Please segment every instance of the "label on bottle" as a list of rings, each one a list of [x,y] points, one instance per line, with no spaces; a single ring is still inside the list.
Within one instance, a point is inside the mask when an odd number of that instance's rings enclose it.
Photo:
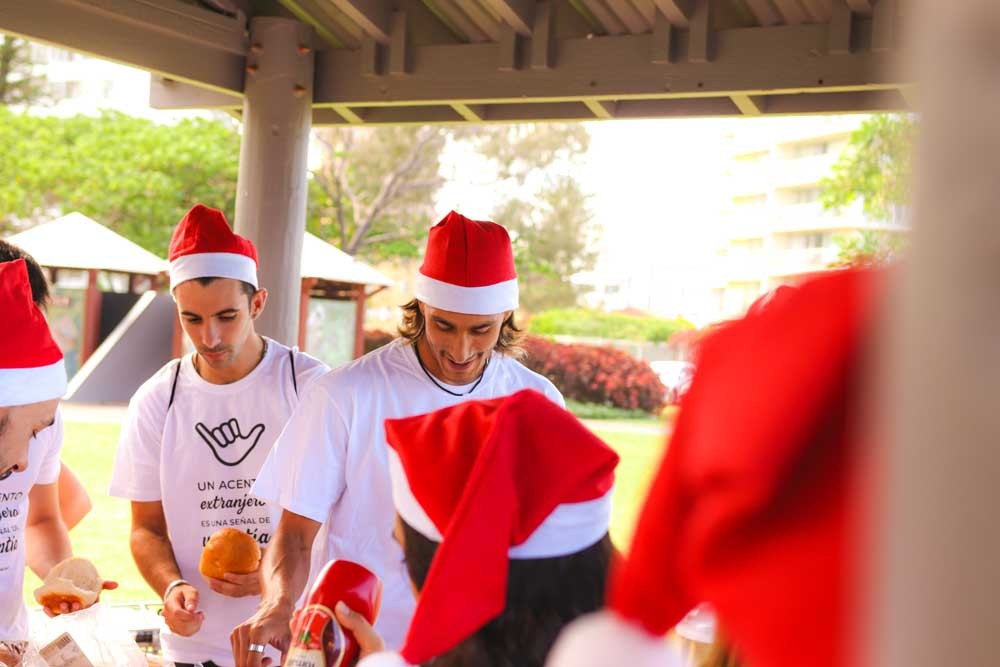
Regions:
[[[343,632],[332,611],[324,605],[313,604],[305,607],[299,614],[289,651],[284,663],[285,667],[341,667],[344,659],[345,638]]]

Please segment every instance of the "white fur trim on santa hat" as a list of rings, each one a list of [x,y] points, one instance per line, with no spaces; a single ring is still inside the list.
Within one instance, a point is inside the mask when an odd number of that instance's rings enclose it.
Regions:
[[[654,636],[610,611],[602,611],[578,618],[567,626],[558,637],[546,661],[546,667],[620,667],[625,664],[631,667],[685,667],[686,663],[682,654],[668,643],[664,637]]]
[[[435,308],[458,313],[480,315],[493,315],[518,309],[519,301],[518,280],[514,279],[486,286],[476,287],[465,287],[440,281],[419,273],[415,285],[415,297],[422,302]]]
[[[610,521],[613,489],[597,499],[577,503],[566,503],[559,505],[523,543],[509,548],[508,557],[515,559],[530,559],[559,557],[578,552],[595,544],[607,533]],[[439,543],[443,541],[443,537],[410,490],[401,461],[397,453],[390,448],[389,459],[394,501],[398,513],[405,522],[428,539]]]
[[[64,361],[60,360],[46,366],[28,368],[0,369],[0,407],[8,407],[26,405],[60,398],[65,394],[67,387],[67,378]]]
[[[415,667],[409,664],[399,653],[393,652],[386,651],[370,655],[362,659],[357,663],[357,667]]]
[[[170,262],[170,288],[171,292],[177,285],[190,280],[211,277],[218,278],[229,278],[244,281],[258,288],[257,264],[250,256],[234,253],[199,253],[181,256]]]

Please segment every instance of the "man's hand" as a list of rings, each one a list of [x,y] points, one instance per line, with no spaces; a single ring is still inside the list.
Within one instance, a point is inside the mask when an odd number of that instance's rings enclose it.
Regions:
[[[80,602],[75,602],[71,604],[66,602],[61,602],[57,609],[44,608],[44,612],[47,616],[52,617],[75,612],[85,608]],[[113,590],[117,588],[119,584],[111,580],[104,580],[102,584],[102,590]],[[95,604],[100,601],[100,592],[97,599],[93,604]]]
[[[385,645],[382,639],[363,615],[351,609],[343,602],[339,600],[334,609],[337,619],[341,625],[355,636],[360,648],[359,659],[364,658],[372,654],[385,651]]]
[[[260,579],[257,571],[248,574],[224,573],[224,579],[219,579],[206,577],[206,581],[208,582],[212,590],[220,594],[228,597],[239,598],[249,596],[259,596],[261,592]]]
[[[290,623],[294,604],[264,600],[256,613],[246,622],[236,628],[231,635],[231,643],[236,667],[269,667],[271,660],[263,657],[262,653],[249,651],[250,644],[270,645],[280,651],[283,659],[289,648],[291,639]]]
[[[181,584],[172,589],[164,601],[163,617],[169,629],[178,635],[188,637],[193,635],[200,630],[205,614],[198,609],[199,593],[193,586],[186,584]]]

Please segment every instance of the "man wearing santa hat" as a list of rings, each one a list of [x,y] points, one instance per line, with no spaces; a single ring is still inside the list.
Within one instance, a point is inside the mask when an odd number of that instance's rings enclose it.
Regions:
[[[550,381],[526,368],[515,359],[519,334],[513,315],[518,306],[518,284],[508,231],[496,223],[473,221],[453,211],[430,230],[425,258],[416,281],[415,299],[404,307],[401,338],[323,377],[308,391],[272,452],[252,491],[256,496],[277,503],[285,510],[275,540],[262,565],[265,588],[259,611],[233,633],[233,647],[238,667],[260,665],[263,645],[287,646],[292,609],[308,581],[310,549],[317,538],[328,546],[326,556],[362,563],[381,577],[384,587],[381,610],[376,627],[391,649],[400,647],[415,606],[400,547],[392,538],[394,516],[384,420],[416,415],[472,400],[505,396],[532,387],[561,406],[564,400]]]
[[[278,516],[275,508],[249,495],[250,488],[279,433],[309,384],[328,369],[322,362],[255,333],[254,321],[264,309],[268,292],[258,286],[256,249],[251,242],[233,233],[222,212],[199,204],[190,209],[174,231],[170,247],[170,287],[182,326],[196,352],[169,363],[139,388],[130,403],[118,448],[111,484],[111,494],[131,501],[132,519],[131,550],[140,572],[164,602],[162,642],[165,659],[177,664],[232,665],[229,632],[256,610],[260,589],[257,572],[246,574],[227,573],[223,579],[204,579],[199,572],[201,553],[210,536],[224,527],[247,532],[265,549],[273,538]]]
[[[5,326],[0,327],[0,660],[17,659],[24,649],[28,636],[28,617],[22,590],[25,565],[29,566],[43,578],[53,566],[73,555],[67,530],[60,516],[57,486],[61,439],[57,407],[67,385],[63,357],[33,296],[27,260],[21,259],[0,263],[0,311],[5,315]],[[63,606],[64,613],[80,608],[78,604],[71,608]],[[36,279],[43,276],[35,264]],[[25,543],[31,541],[30,555]]]
[[[864,374],[882,291],[880,273],[848,269],[811,280],[795,290],[783,290],[751,310],[745,318],[722,327],[700,345],[698,368],[664,459],[639,519],[629,557],[611,578],[609,610],[576,621],[556,643],[548,667],[650,667],[677,664],[662,636],[700,602],[710,603],[729,644],[746,663],[755,667],[845,667],[856,663],[854,651],[863,591],[858,558],[864,554],[865,501],[859,463],[870,451],[864,435]]]

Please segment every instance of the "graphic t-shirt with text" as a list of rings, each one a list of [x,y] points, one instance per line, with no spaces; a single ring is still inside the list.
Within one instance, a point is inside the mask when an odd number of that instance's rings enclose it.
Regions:
[[[199,590],[199,608],[206,614],[201,630],[190,638],[173,634],[164,626],[161,637],[166,659],[177,662],[196,663],[210,660],[220,665],[233,665],[229,635],[234,628],[255,613],[259,597],[230,598],[213,592],[198,570],[202,548],[210,536],[223,527],[237,528],[253,536],[264,550],[268,546],[280,516],[280,510],[248,494],[274,442],[298,402],[288,348],[268,338],[266,356],[252,372],[237,382],[221,385],[209,383],[197,375],[191,354],[181,360],[175,389],[176,361],[168,364],[142,386],[131,399],[116,457],[110,494],[134,501],[162,501],[168,532],[182,577]],[[304,392],[313,379],[328,370],[322,362],[295,351],[295,367],[298,393]]]
[[[0,641],[22,641],[28,639],[28,616],[23,597],[23,584],[26,562],[26,549],[24,535],[28,512],[30,490],[36,485],[55,484],[58,480],[60,465],[59,457],[63,438],[63,425],[61,412],[57,410],[54,424],[42,430],[28,444],[28,470],[14,473],[0,483]]]

